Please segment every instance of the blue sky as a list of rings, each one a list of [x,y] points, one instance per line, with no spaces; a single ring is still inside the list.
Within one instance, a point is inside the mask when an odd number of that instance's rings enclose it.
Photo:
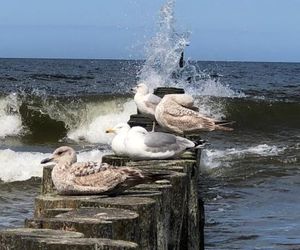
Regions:
[[[143,58],[145,42],[149,40],[156,30],[159,10],[165,0],[91,0],[87,1],[77,0],[53,0],[49,1],[31,0],[12,0],[6,1],[0,0],[0,57],[63,58],[91,58],[136,59]],[[177,0],[175,9],[176,25],[180,31],[187,30],[191,32],[190,45],[187,49],[186,53],[189,58],[197,60],[226,60],[249,61],[300,61],[300,0]]]

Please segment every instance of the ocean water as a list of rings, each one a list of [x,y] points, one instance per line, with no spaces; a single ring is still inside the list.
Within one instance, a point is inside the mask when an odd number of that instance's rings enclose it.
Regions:
[[[174,8],[175,0],[166,0],[159,13],[157,31],[146,46],[145,53],[145,60],[94,60],[0,59],[0,228],[23,226],[24,218],[32,217],[34,198],[40,192],[40,178],[42,174],[41,160],[49,155],[56,148],[63,145],[70,145],[78,151],[78,161],[93,160],[101,160],[102,155],[110,152],[111,135],[105,133],[106,129],[119,123],[128,121],[130,115],[137,112],[129,89],[139,82],[146,82],[152,89],[159,86],[171,86],[184,88],[187,93],[193,95],[200,112],[219,119],[223,118],[236,121],[233,132],[217,132],[201,133],[201,137],[209,141],[210,145],[203,150],[201,162],[200,194],[205,202],[206,221],[205,232],[205,244],[207,249],[300,249],[300,196],[300,63],[276,63],[210,62],[187,60],[183,68],[178,66],[180,56],[189,41],[189,32],[180,32],[176,29]]]
[[[191,76],[198,79],[185,81],[187,93],[192,94],[202,112],[212,116],[236,121],[233,133],[216,132],[202,133],[201,137],[206,139],[211,143],[202,153],[202,172],[199,189],[205,202],[206,218],[205,236],[207,249],[286,249],[300,245],[300,217],[299,213],[300,171],[299,161],[300,157],[300,74],[300,64],[269,63],[219,62],[191,62],[201,74]],[[38,163],[57,147],[65,144],[73,146],[79,152],[79,160],[100,160],[103,154],[110,152],[109,142],[113,139],[103,131],[107,128],[129,119],[129,115],[137,112],[129,89],[137,83],[137,74],[146,61],[74,60],[0,59],[0,179],[0,205],[1,213],[0,228],[21,226],[25,217],[32,217],[34,197],[39,193],[40,180],[32,177],[41,177],[43,167]],[[174,79],[173,86],[182,86],[183,83]]]

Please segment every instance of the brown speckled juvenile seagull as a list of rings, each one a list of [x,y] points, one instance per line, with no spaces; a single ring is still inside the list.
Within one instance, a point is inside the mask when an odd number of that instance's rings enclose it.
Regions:
[[[106,163],[94,162],[77,162],[76,152],[72,147],[63,146],[56,149],[50,158],[43,159],[41,163],[53,162],[56,163],[52,172],[52,180],[59,194],[117,194],[133,186],[143,183],[157,180],[165,178],[168,174],[164,173],[153,173],[133,167],[118,167],[112,166]]]
[[[161,126],[169,131],[184,135],[189,134],[196,134],[203,131],[210,131],[217,130],[228,131],[232,131],[233,129],[229,127],[224,126],[235,122],[219,121],[215,119],[205,116],[198,112],[196,107],[194,107],[194,101],[192,97],[186,94],[170,94],[164,96],[156,108],[155,115],[156,120],[159,124]]]

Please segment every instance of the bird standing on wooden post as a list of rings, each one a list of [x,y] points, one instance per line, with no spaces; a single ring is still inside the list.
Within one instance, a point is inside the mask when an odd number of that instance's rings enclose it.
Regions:
[[[196,134],[200,132],[207,131],[219,130],[224,131],[231,131],[234,129],[224,126],[235,122],[231,121],[220,121],[213,118],[207,117],[198,112],[198,108],[194,106],[194,102],[193,98],[189,95],[185,94],[171,94],[169,95],[165,95],[157,106],[155,113],[155,117],[158,124],[168,131],[183,135]]]
[[[55,150],[50,158],[42,160],[42,164],[50,162],[56,163],[52,171],[52,180],[59,194],[111,194],[117,194],[129,188],[139,184],[157,180],[164,179],[169,176],[169,173],[163,173],[161,172],[153,173],[149,171],[131,167],[120,167],[112,166],[106,163],[96,162],[77,162],[76,152],[73,148],[66,146],[62,146]]]

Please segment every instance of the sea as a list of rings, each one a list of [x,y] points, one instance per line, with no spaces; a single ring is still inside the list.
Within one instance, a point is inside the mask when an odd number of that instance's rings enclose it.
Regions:
[[[186,93],[192,95],[201,113],[210,117],[235,121],[233,132],[203,132],[199,136],[210,143],[202,150],[201,163],[201,174],[199,184],[199,194],[205,203],[205,249],[300,249],[300,63],[234,62],[195,61],[192,57],[185,57],[183,68],[178,65],[181,55],[185,50],[187,44],[194,45],[187,32],[176,31],[174,8],[175,0],[166,0],[159,13],[157,31],[145,46],[145,60],[13,59],[0,59],[0,229],[23,226],[24,220],[33,216],[34,198],[39,194],[42,174],[41,160],[49,156],[53,150],[62,145],[72,146],[77,152],[79,161],[100,161],[103,155],[111,152],[110,144],[112,137],[104,132],[118,123],[128,121],[130,115],[137,112],[130,89],[140,82],[145,82],[151,90],[157,87],[168,86],[184,88]]]
[[[202,151],[199,191],[205,203],[206,222],[205,229],[205,239],[206,249],[296,249],[300,249],[300,141],[300,64],[294,63],[205,62],[192,62],[202,75],[196,75],[194,82],[189,79],[184,83],[186,92],[193,95],[201,112],[213,117],[236,121],[233,132],[209,132],[199,135],[211,144]],[[105,60],[0,59],[0,228],[23,226],[24,219],[32,216],[35,196],[39,195],[42,170],[40,161],[61,145],[70,145],[78,151],[79,161],[90,160],[101,160],[102,155],[111,152],[109,144],[112,138],[104,130],[129,119],[130,114],[137,113],[130,88],[136,85],[139,73],[146,61]],[[175,77],[173,86],[177,86]]]

